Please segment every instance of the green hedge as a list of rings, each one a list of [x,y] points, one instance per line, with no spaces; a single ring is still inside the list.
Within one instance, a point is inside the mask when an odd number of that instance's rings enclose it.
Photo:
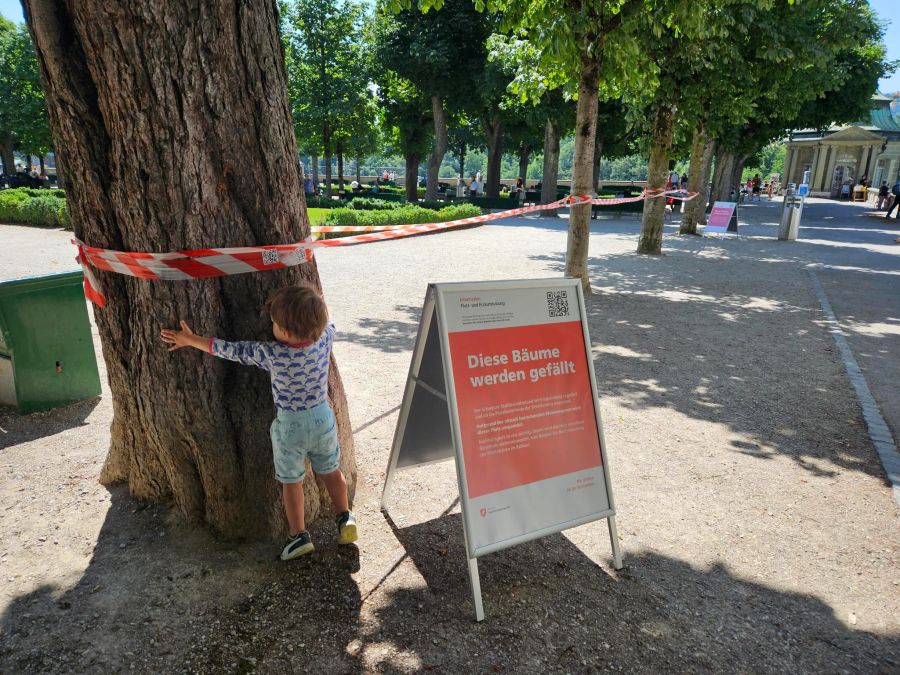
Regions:
[[[26,188],[17,188],[0,191],[0,222],[17,223],[45,226],[69,226],[69,219],[66,201],[62,190],[50,190]]]
[[[481,215],[481,209],[470,204],[462,204],[451,206],[447,206],[437,211],[414,205],[402,205],[398,208],[375,210],[358,210],[349,208],[333,209],[326,216],[325,225],[354,226],[375,226],[431,223],[436,222],[444,222]]]

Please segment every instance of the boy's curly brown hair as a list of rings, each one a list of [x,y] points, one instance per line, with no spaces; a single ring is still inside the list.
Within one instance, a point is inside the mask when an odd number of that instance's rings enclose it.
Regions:
[[[316,288],[310,283],[304,282],[299,285],[284,287],[273,292],[266,302],[265,308],[272,320],[290,334],[302,341],[314,341],[323,333],[327,325],[328,317],[327,308],[323,299]]]

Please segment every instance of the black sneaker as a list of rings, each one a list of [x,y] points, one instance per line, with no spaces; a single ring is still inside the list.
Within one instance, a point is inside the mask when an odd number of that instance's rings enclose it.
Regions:
[[[339,533],[338,544],[344,545],[351,544],[357,541],[358,536],[356,520],[351,511],[346,511],[337,516],[337,526]]]
[[[290,560],[314,551],[314,546],[308,532],[304,530],[289,539],[286,543],[280,555],[281,560]]]

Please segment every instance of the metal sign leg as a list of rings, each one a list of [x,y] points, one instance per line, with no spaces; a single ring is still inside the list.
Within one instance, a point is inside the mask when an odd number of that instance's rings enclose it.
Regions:
[[[618,539],[615,516],[610,516],[607,519],[613,556],[614,568],[617,570],[623,569],[623,565],[621,552]]]
[[[476,621],[483,621],[485,617],[482,600],[477,558],[468,558],[468,569],[475,610]]]

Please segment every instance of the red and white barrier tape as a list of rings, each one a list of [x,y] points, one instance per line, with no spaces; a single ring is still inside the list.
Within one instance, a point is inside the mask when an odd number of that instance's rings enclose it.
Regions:
[[[533,212],[584,204],[613,205],[666,196],[684,200],[692,199],[697,193],[688,193],[687,197],[678,191],[646,191],[636,198],[593,199],[588,196],[567,197],[551,204],[530,206],[440,223],[392,226],[325,226],[311,229],[315,232],[362,232],[356,236],[280,245],[199,249],[162,253],[128,252],[92,247],[76,239],[71,242],[78,247],[78,261],[83,269],[86,298],[103,308],[106,302],[92,268],[146,279],[176,281],[233,275],[243,273],[283,269],[312,260],[314,248],[352,245],[400,238],[497,220]]]

